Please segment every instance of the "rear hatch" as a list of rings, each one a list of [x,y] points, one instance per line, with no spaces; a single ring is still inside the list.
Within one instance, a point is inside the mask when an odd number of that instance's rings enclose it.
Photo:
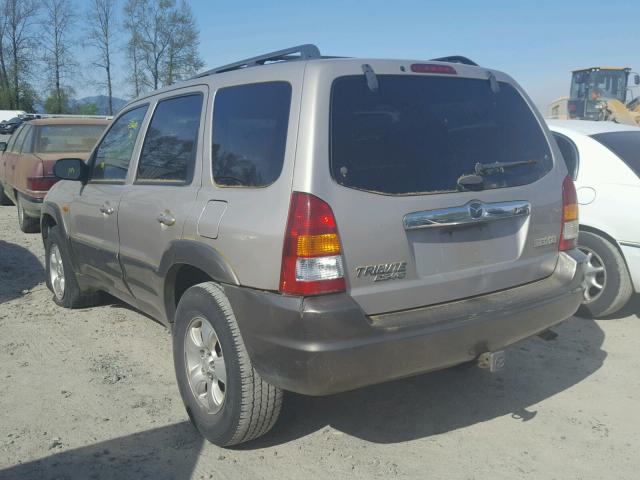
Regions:
[[[557,259],[561,222],[563,172],[556,168],[545,132],[525,98],[506,76],[458,64],[433,75],[428,68],[392,65],[372,65],[376,77],[367,81],[364,74],[337,75],[331,83],[329,166],[333,182],[327,199],[333,208],[342,242],[349,293],[369,315],[453,301],[536,281],[553,273]],[[502,167],[487,165],[501,161]],[[412,73],[412,69],[429,73]]]

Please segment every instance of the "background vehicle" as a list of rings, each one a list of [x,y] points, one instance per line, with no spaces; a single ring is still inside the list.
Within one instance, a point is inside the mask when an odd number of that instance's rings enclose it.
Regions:
[[[57,159],[71,156],[86,159],[108,122],[107,120],[91,119],[50,118],[29,121],[22,124],[14,133],[7,142],[0,142],[0,149],[4,152],[0,158],[0,203],[7,204],[9,200],[17,205],[20,228],[25,232],[38,232],[40,227],[40,212],[42,200],[49,189],[57,180],[52,172],[53,165]]]
[[[203,436],[222,446],[253,440],[270,429],[280,412],[283,389],[310,395],[330,394],[481,359],[483,365],[500,365],[500,349],[553,326],[573,314],[581,302],[584,256],[575,247],[578,223],[574,185],[542,119],[514,81],[505,74],[483,68],[462,57],[421,61],[323,58],[315,45],[304,45],[212,69],[187,82],[154,92],[127,105],[98,143],[88,163],[68,158],[55,164],[56,175],[76,182],[60,182],[46,196],[42,217],[48,284],[58,305],[75,308],[92,301],[97,290],[109,292],[172,327],[176,377],[188,414]]]
[[[640,293],[640,226],[637,221],[640,204],[640,128],[610,123],[554,120],[548,122],[576,183],[580,212],[580,225],[579,248],[590,256],[587,272],[588,287],[585,291],[585,299],[580,312],[590,316],[599,317],[613,314],[625,305],[634,290]]]
[[[633,92],[633,88],[629,84],[629,78],[633,78],[635,86],[640,85],[640,75],[632,73],[630,68],[612,67],[593,67],[585,69],[577,70],[572,72],[570,96],[558,99],[549,106],[549,119],[575,119],[601,121],[609,120],[618,123],[640,126],[640,100]]]
[[[14,131],[26,120],[22,117],[14,117],[8,120],[0,122],[0,134],[6,135],[10,135],[14,133]]]
[[[21,115],[27,113],[21,110],[0,110],[0,122],[7,121],[15,117],[19,117]]]

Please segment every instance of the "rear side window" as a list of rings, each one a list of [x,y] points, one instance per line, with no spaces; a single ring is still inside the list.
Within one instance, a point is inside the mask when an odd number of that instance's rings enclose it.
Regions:
[[[569,174],[575,181],[577,178],[579,159],[579,155],[578,150],[572,140],[561,134],[553,132],[553,135],[560,150],[567,168]]]
[[[20,130],[14,133],[15,139],[14,143],[10,147],[11,153],[20,153],[22,148],[23,143],[26,135],[29,129],[29,125],[23,125]]]
[[[147,131],[139,161],[137,181],[149,182],[190,184],[193,178],[203,100],[203,94],[194,94],[161,101],[157,105]]]
[[[592,137],[615,153],[620,158],[624,161],[626,165],[634,171],[639,178],[640,176],[640,131],[624,131],[620,132],[611,132],[593,135]]]
[[[91,179],[98,181],[123,182],[126,177],[132,154],[148,105],[144,105],[133,109],[125,113],[116,119],[96,150]]]
[[[482,189],[490,189],[528,184],[542,177],[552,168],[552,158],[546,138],[534,115],[520,94],[509,84],[499,83],[499,92],[493,93],[488,80],[400,75],[378,75],[379,89],[374,93],[368,88],[364,75],[337,78],[333,83],[331,100],[331,170],[333,178],[343,186],[380,193],[404,195],[461,191],[458,180],[461,176],[474,173],[476,164],[500,162],[536,162],[501,170],[494,169],[484,173]]]
[[[213,175],[216,184],[224,186],[259,187],[267,186],[275,182],[280,175],[283,166],[289,118],[292,89],[288,82],[271,82],[223,88],[217,92],[214,105],[212,151]]]
[[[106,125],[45,125],[38,127],[36,137],[34,150],[38,153],[79,153],[90,152],[93,148],[106,127]]]

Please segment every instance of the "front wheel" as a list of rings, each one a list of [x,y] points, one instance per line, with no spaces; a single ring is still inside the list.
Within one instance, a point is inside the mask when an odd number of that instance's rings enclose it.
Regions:
[[[68,308],[79,308],[91,306],[98,303],[100,296],[98,292],[85,292],[81,290],[72,267],[62,232],[58,226],[53,226],[47,233],[45,240],[45,252],[46,284],[53,294],[53,300],[57,305]]]
[[[596,234],[582,230],[579,234],[578,248],[588,256],[585,271],[585,288],[583,302],[577,315],[594,318],[605,317],[618,311],[626,304],[632,293],[632,286],[626,263],[619,250],[608,240]]]
[[[262,380],[251,363],[229,302],[220,287],[211,281],[190,287],[182,296],[177,307],[173,336],[174,365],[180,393],[191,421],[206,439],[219,446],[229,446],[249,441],[267,433],[275,423],[280,413],[282,401],[282,391]]]

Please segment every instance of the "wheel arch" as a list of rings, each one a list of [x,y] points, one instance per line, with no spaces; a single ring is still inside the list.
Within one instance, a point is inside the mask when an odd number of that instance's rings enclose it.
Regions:
[[[173,323],[178,302],[183,293],[192,286],[203,282],[210,281],[222,284],[239,285],[239,281],[235,273],[221,253],[211,246],[192,240],[177,240],[173,242],[165,253],[161,262],[159,273],[164,279],[163,296],[166,317],[169,323]]]
[[[619,252],[622,256],[626,264],[626,259],[620,245],[617,240],[616,240],[610,235],[604,231],[598,228],[587,225],[580,224],[579,229],[581,231],[585,231],[602,237],[608,241],[613,245],[614,245]]]

